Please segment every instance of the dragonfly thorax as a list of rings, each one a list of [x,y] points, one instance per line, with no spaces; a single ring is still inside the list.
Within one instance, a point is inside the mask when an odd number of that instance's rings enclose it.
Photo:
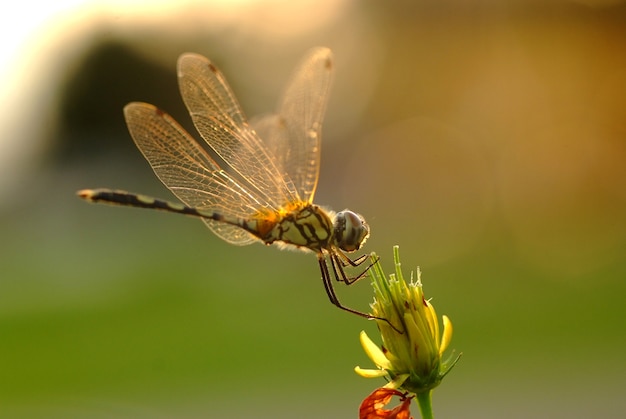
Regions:
[[[369,227],[362,216],[354,212],[348,210],[344,210],[337,213],[334,220],[334,225],[333,238],[336,245],[341,249],[347,252],[357,251],[365,242],[369,235]]]
[[[318,206],[303,202],[297,202],[290,204],[270,217],[261,213],[260,217],[256,216],[253,223],[248,223],[244,228],[267,244],[280,243],[295,246],[302,249],[317,251],[328,248],[333,236],[333,225],[330,214]]]

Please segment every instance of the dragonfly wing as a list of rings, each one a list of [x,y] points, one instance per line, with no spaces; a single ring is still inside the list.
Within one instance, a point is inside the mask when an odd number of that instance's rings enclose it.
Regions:
[[[225,241],[231,244],[243,246],[259,241],[259,239],[241,228],[231,225],[208,219],[201,220],[210,228],[212,232]]]
[[[263,207],[277,210],[285,204],[298,198],[292,182],[282,176],[272,155],[268,153],[267,147],[249,126],[240,106],[221,72],[206,58],[196,54],[187,53],[180,57],[178,63],[178,75],[181,94],[198,131],[205,141],[223,161],[225,168],[230,169],[229,173],[236,173],[238,180],[257,195],[266,198]]]
[[[263,133],[260,135],[275,158],[280,171],[287,174],[293,182],[300,198],[305,201],[312,202],[318,180],[321,154],[321,129],[330,91],[333,71],[332,53],[328,48],[318,47],[308,52],[297,67],[286,88],[278,107],[277,115],[266,117],[254,122],[254,128]]]
[[[139,149],[148,161],[157,176],[169,190],[187,205],[198,209],[215,211],[221,214],[245,219],[256,213],[261,198],[245,189],[223,171],[201,146],[169,115],[150,104],[137,102],[133,102],[124,107],[124,114],[132,138]],[[220,229],[207,223],[214,232],[227,241],[241,243],[245,240],[231,232],[219,233]],[[251,236],[247,233],[240,235],[248,241]],[[232,230],[239,228],[233,226]]]

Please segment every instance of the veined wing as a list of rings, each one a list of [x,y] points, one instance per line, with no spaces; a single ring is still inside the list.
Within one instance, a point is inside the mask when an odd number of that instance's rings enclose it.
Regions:
[[[248,191],[226,174],[201,146],[170,116],[152,105],[134,101],[124,108],[124,114],[132,138],[139,149],[148,161],[157,176],[167,188],[185,204],[199,209],[215,211],[225,215],[248,218],[260,207],[264,198],[253,191]],[[243,245],[251,243],[256,240],[251,235],[239,228],[210,220],[203,220],[216,235],[231,243]]]
[[[252,122],[253,128],[257,131],[276,161],[276,165],[281,173],[293,181],[299,197],[303,201],[312,202],[318,181],[321,151],[321,129],[329,95],[333,71],[332,53],[328,48],[318,47],[308,52],[297,67],[279,103],[277,114],[267,116]]]
[[[288,202],[299,200],[292,181],[279,172],[274,159],[268,152],[266,146],[249,126],[243,113],[235,97],[221,72],[205,57],[196,54],[186,53],[178,59],[178,75],[181,94],[198,131],[206,142],[235,173],[245,182],[241,184],[263,199],[261,207],[277,210]]]

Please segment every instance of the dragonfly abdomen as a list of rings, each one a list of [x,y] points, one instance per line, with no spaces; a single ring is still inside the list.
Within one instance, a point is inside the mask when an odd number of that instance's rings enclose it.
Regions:
[[[145,195],[135,194],[120,190],[102,189],[88,189],[77,192],[78,196],[88,201],[96,203],[106,203],[114,205],[129,206],[133,207],[154,209],[193,216],[205,219],[209,219],[220,222],[237,226],[262,239],[258,231],[259,227],[259,220],[248,220],[241,218],[225,215],[215,211],[198,209],[179,203],[170,202]],[[276,223],[272,223],[271,227]]]

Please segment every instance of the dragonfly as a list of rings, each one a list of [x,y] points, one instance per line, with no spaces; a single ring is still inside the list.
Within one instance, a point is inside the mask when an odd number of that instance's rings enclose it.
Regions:
[[[182,203],[171,202],[143,195],[110,189],[86,189],[77,192],[78,196],[88,201],[159,210],[198,217],[220,238],[233,245],[246,245],[256,242],[300,249],[314,253],[317,257],[325,290],[332,304],[348,312],[371,319],[376,317],[342,305],[333,287],[333,280],[350,285],[366,275],[370,265],[351,277],[346,271],[347,267],[360,267],[367,259],[367,254],[353,259],[347,254],[359,250],[369,237],[369,226],[361,215],[346,209],[336,213],[313,203],[320,170],[321,129],[329,95],[333,72],[332,52],[327,48],[317,47],[308,52],[297,67],[286,88],[275,113],[248,121],[224,76],[209,59],[194,53],[185,53],[178,58],[177,71],[180,92],[194,124],[203,141],[199,142],[168,114],[149,103],[133,102],[124,107],[124,115],[131,137],[159,179]]]

